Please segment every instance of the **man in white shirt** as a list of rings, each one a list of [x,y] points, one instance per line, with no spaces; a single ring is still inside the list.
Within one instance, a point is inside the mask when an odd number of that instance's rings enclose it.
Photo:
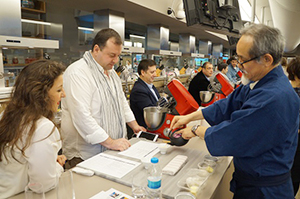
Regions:
[[[62,101],[62,122],[61,126],[63,141],[63,152],[69,160],[66,167],[72,167],[80,162],[89,158],[108,149],[124,151],[131,145],[127,139],[126,123],[131,127],[134,133],[138,132],[145,129],[138,125],[132,112],[126,100],[122,87],[121,80],[113,69],[114,65],[118,62],[122,47],[122,41],[120,35],[112,29],[103,29],[95,36],[91,51],[86,51],[82,59],[75,62],[68,67],[64,75],[64,86],[66,94],[69,97]]]

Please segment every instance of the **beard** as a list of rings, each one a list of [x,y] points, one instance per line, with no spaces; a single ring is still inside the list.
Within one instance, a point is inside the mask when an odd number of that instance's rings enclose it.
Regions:
[[[243,74],[241,78],[241,83],[244,85],[246,85],[250,83],[250,81],[246,76],[245,78],[245,74]]]

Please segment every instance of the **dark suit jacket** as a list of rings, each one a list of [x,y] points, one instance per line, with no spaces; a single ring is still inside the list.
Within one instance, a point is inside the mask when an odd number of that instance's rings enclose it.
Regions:
[[[189,88],[188,90],[195,100],[196,100],[199,105],[200,106],[201,106],[200,91],[205,91],[209,90],[207,88],[210,83],[207,79],[205,75],[204,75],[202,71],[201,71],[194,77],[190,83]]]
[[[139,78],[135,83],[132,89],[130,96],[130,105],[131,109],[133,112],[136,120],[138,124],[147,128],[145,121],[144,122],[143,109],[146,107],[152,106],[156,106],[157,105],[157,101],[153,93],[149,88],[145,82]],[[160,98],[160,96],[156,88],[153,86],[158,99]]]

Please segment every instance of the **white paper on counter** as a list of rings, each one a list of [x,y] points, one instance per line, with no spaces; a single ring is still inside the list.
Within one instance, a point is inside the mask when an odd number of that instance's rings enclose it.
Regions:
[[[144,141],[140,141],[134,144],[126,150],[118,153],[121,155],[141,160],[148,157],[152,157],[157,153],[159,152],[158,144],[156,143]]]
[[[88,199],[106,199],[107,197],[107,196],[106,192],[102,191],[92,197]]]
[[[134,199],[134,198],[123,193],[113,188],[112,188],[107,191],[106,192],[102,191],[90,198],[91,199],[110,199],[114,198],[119,199]]]
[[[140,165],[140,163],[111,155],[106,154],[104,153],[100,153],[78,164],[77,166],[94,171],[97,174],[101,173],[102,174],[107,175],[118,178],[121,178],[134,169],[138,166]]]

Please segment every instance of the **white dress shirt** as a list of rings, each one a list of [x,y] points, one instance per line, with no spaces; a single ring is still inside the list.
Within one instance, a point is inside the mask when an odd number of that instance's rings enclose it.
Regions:
[[[98,143],[105,141],[110,135],[98,124],[102,117],[105,117],[101,111],[101,106],[107,106],[108,102],[102,102],[100,96],[102,87],[98,87],[90,70],[83,58],[68,67],[64,74],[64,89],[67,97],[62,99],[62,122],[61,124],[63,140],[63,152],[69,160],[75,157],[79,157],[85,160],[103,151],[102,146]],[[130,122],[136,119],[135,118],[128,104],[124,94],[123,93],[122,100],[125,117],[125,122]],[[113,82],[107,77],[108,83],[112,89],[112,93],[116,92]],[[121,80],[118,78],[119,85],[121,88]],[[110,73],[115,72],[111,70],[107,72]],[[126,132],[124,132],[124,137],[126,136]],[[114,125],[113,123],[109,125]]]

